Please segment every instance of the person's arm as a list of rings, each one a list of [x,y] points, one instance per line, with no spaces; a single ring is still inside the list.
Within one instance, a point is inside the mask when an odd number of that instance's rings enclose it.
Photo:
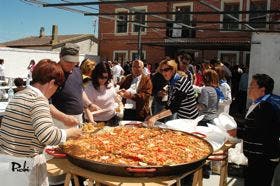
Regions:
[[[89,111],[94,111],[101,110],[101,108],[95,104],[92,103],[88,97],[84,90],[83,89],[82,96],[83,101],[84,105],[84,108],[88,108],[91,110]]]
[[[152,83],[150,79],[151,78],[147,78],[144,80],[146,80],[143,84],[143,85],[140,89],[139,87],[137,88],[141,90],[140,91],[134,94],[130,92],[129,93],[128,98],[134,100],[132,101],[140,102],[147,101],[145,100],[149,99],[152,93]]]
[[[95,123],[93,116],[93,115],[90,110],[89,108],[85,108],[84,111],[86,117],[90,123]]]
[[[122,101],[122,97],[118,94],[116,94],[114,98],[114,100],[118,105],[116,109],[115,110],[115,111],[120,118],[123,118],[124,110],[124,106]]]
[[[81,129],[76,128],[66,129],[67,130],[56,128],[58,127],[54,126],[52,118],[50,112],[49,104],[48,103],[45,99],[41,97],[34,101],[34,103],[31,108],[32,108],[30,114],[32,124],[34,129],[34,133],[36,137],[40,142],[41,143],[47,145],[57,145],[65,141],[65,138],[73,137],[77,137],[81,135]]]
[[[148,117],[145,122],[147,123],[148,127],[153,127],[156,121],[160,120],[161,119],[172,115],[171,109],[170,111],[169,109],[167,110],[165,109],[156,114],[152,116],[150,116]]]
[[[67,126],[69,126],[69,127],[78,125],[79,123],[78,119],[73,116],[65,114],[57,109],[53,104],[49,104],[50,110],[52,117],[62,122]]]
[[[118,105],[121,109],[123,107],[122,98],[119,94],[116,94],[114,98],[114,100]]]
[[[202,111],[207,108],[208,104],[209,97],[206,89],[204,87],[203,89],[202,87],[201,92],[198,98],[197,109],[200,111]]]

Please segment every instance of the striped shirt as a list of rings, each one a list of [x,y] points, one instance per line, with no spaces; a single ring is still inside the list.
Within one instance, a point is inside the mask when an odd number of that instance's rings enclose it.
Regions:
[[[15,97],[9,103],[7,107],[1,124],[0,131],[0,152],[5,153],[10,155],[26,157],[32,157],[36,155],[41,153],[46,145],[58,145],[62,140],[62,130],[61,130],[54,126],[50,112],[49,104],[47,98],[46,98],[34,90],[35,88],[29,87],[15,94]]]
[[[173,113],[177,112],[178,117],[184,119],[195,119],[198,115],[198,111],[196,106],[197,102],[196,102],[194,90],[190,81],[185,77],[181,77],[174,85],[174,86],[169,88],[169,94],[168,107],[171,111]]]

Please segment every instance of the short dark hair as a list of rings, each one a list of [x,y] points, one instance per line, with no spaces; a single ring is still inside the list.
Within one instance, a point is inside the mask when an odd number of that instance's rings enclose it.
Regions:
[[[189,54],[185,53],[183,55],[182,53],[181,59],[185,59],[191,61],[192,61],[192,58]]]
[[[259,88],[260,88],[264,87],[265,89],[265,94],[271,94],[273,92],[274,86],[274,81],[269,75],[265,74],[256,74],[251,77],[255,80],[256,80],[257,85],[258,83]]]
[[[23,86],[24,85],[24,81],[23,78],[15,78],[14,81],[15,86],[20,87],[18,86]]]
[[[54,79],[56,84],[59,85],[59,86],[63,84],[64,80],[64,73],[61,66],[57,63],[56,62],[49,59],[43,59],[42,61],[41,59],[35,67],[32,73],[32,83],[38,83],[43,84],[47,83],[53,79]]]

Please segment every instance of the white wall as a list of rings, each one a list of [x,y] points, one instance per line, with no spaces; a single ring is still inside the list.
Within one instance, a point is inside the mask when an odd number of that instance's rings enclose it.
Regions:
[[[34,59],[36,63],[40,60],[48,58],[58,62],[59,60],[59,52],[50,51],[34,50],[26,49],[6,48],[1,48],[0,46],[0,58],[5,60],[4,61],[4,68],[5,68],[4,72],[6,77],[14,77],[12,78],[20,77],[24,78],[27,77],[28,72],[27,67],[29,64],[30,60]],[[87,55],[83,54],[80,54],[80,61],[82,61]],[[92,58],[98,57],[96,56],[89,56]]]
[[[274,88],[274,92],[272,93],[280,95],[280,34],[278,33],[253,33],[252,36],[252,41],[250,57],[249,79],[249,83],[251,80],[252,75],[256,74],[257,73],[264,73],[270,76],[274,79],[275,83]]]
[[[82,54],[88,54],[97,56],[98,52],[98,44],[89,39],[85,40],[78,42],[74,43],[77,44],[80,48],[79,52]],[[60,52],[61,48],[57,48],[52,51]]]

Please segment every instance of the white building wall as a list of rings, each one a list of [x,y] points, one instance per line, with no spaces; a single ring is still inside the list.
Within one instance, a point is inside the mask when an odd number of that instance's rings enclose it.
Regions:
[[[78,45],[79,45],[80,49],[80,53],[83,54],[87,54],[97,56],[98,52],[98,44],[89,39],[79,42],[74,43]],[[52,51],[60,52],[61,48],[57,48]]]
[[[14,78],[19,77],[26,78],[28,73],[27,67],[32,59],[34,59],[36,63],[40,60],[42,59],[46,59],[47,58],[58,62],[59,60],[59,52],[55,51],[44,51],[40,50],[22,49],[0,47],[0,58],[5,60],[4,61],[4,72],[6,77],[10,77]],[[97,62],[99,58],[95,55],[90,55],[82,54],[82,52],[80,52],[80,61],[82,61],[85,57],[89,57],[95,59]]]
[[[77,43],[80,47],[80,53],[93,55],[97,56],[98,54],[98,49],[97,45],[98,47],[97,43],[93,42],[93,41],[89,39],[78,43]]]
[[[274,89],[274,93],[280,95],[280,34],[278,33],[253,33],[252,37],[252,41],[250,57],[249,79],[249,83],[251,80],[252,75],[256,74],[257,73],[263,73],[267,74],[273,78],[275,82]]]

